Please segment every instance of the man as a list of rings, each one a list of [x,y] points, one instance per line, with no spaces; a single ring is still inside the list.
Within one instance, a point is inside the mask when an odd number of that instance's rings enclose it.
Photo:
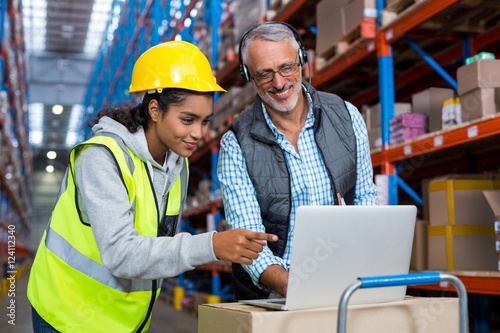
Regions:
[[[245,33],[240,44],[240,71],[244,79],[254,84],[258,95],[254,103],[236,117],[229,130],[221,139],[218,174],[223,196],[226,219],[232,228],[244,228],[257,231],[265,231],[279,236],[279,241],[266,246],[252,265],[233,265],[233,280],[236,297],[240,299],[266,298],[286,295],[290,254],[290,242],[294,229],[296,209],[302,205],[332,205],[336,204],[373,205],[378,204],[369,149],[366,127],[357,108],[335,95],[317,91],[302,79],[301,69],[308,59],[298,32],[286,23],[278,22],[266,22],[255,26]]]

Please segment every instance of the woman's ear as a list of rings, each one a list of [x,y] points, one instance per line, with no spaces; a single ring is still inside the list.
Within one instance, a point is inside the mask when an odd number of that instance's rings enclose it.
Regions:
[[[161,112],[160,112],[157,100],[153,99],[149,102],[148,107],[148,112],[152,120],[152,121],[157,122],[161,117]]]

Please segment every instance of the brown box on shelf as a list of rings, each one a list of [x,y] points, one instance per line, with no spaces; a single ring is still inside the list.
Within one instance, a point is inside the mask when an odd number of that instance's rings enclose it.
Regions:
[[[379,128],[375,128],[377,129],[368,129],[368,136],[370,147],[371,150],[381,148],[382,143],[381,136],[381,129]]]
[[[244,1],[235,1],[235,10],[233,18],[234,26],[234,39],[239,43],[240,39],[248,29],[258,22],[261,18],[265,17],[266,7],[261,5],[262,1],[256,0],[248,0]]]
[[[428,250],[428,270],[443,270],[447,271],[458,270],[468,270],[487,271],[498,270],[497,264],[498,258],[494,246],[495,240],[494,225],[474,225],[470,226],[460,225],[432,226],[428,226],[428,241],[429,245]]]
[[[492,190],[488,191],[483,191],[483,192],[493,212],[494,218],[495,243],[495,249],[498,257],[500,260],[500,190]],[[500,270],[500,265],[497,269]]]
[[[319,333],[334,332],[337,325],[337,307],[306,310],[286,311],[271,311],[257,307],[238,303],[202,304],[198,312],[198,333],[209,333],[232,332],[259,333],[278,332],[297,333],[310,332]],[[347,326],[348,331],[352,333],[366,333],[369,326],[369,332],[376,333],[416,332],[425,326],[425,333],[437,333],[458,331],[459,315],[457,298],[416,298],[410,297],[402,301],[365,305],[352,305],[348,307]],[[427,313],[434,308],[439,308],[439,315],[432,316],[432,320],[421,317],[423,313]]]
[[[361,108],[361,113],[364,114],[364,118],[368,129],[378,129],[381,127],[380,112],[380,104],[375,104],[373,105],[363,105]],[[412,108],[411,103],[394,103],[394,117],[405,113],[412,113]]]
[[[481,59],[483,60],[478,60],[468,65],[461,66],[457,70],[458,93],[460,96],[474,90],[481,88],[496,88],[500,87],[500,60],[496,59]]]
[[[462,117],[462,121],[464,122],[480,118],[484,116],[491,115],[497,112],[500,112],[500,88],[480,88],[464,94],[460,96]]]
[[[362,21],[365,17],[373,18],[377,18],[376,4],[375,0],[350,0],[345,4],[344,9],[344,13],[345,31],[349,32],[359,26]]]
[[[411,258],[410,265],[410,270],[420,271],[427,270],[428,266],[428,221],[424,220],[417,220],[415,225],[415,229],[413,241]]]
[[[316,43],[316,53],[320,55],[336,45],[340,39],[346,34],[343,11],[343,7],[349,0],[321,0],[316,6],[316,24],[317,28]]]
[[[496,174],[492,175],[448,175],[433,179],[429,184],[429,222],[431,226],[461,225],[474,226],[491,226],[491,221],[495,218],[483,193],[484,190],[500,189],[500,176]]]
[[[444,101],[454,97],[454,89],[432,87],[412,95],[412,112],[417,113],[425,113],[428,117],[428,131],[432,132],[440,130],[442,126],[442,109]]]

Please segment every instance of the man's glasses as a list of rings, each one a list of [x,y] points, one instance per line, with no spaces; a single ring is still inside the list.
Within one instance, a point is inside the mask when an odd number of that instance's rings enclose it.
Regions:
[[[286,64],[282,66],[276,71],[270,70],[259,73],[253,76],[252,79],[259,85],[265,84],[271,82],[274,78],[275,74],[278,73],[283,77],[288,77],[298,72],[300,65],[300,63],[294,63],[292,64]]]

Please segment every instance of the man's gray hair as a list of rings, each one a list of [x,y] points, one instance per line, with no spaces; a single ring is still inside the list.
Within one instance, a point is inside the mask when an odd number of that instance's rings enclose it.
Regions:
[[[268,22],[256,25],[252,28],[247,31],[242,38],[240,50],[241,54],[241,59],[243,60],[243,64],[247,64],[247,50],[250,43],[256,40],[262,40],[278,42],[286,41],[290,41],[296,50],[300,49],[299,48],[299,44],[296,39],[295,35],[289,27],[282,23],[276,22]]]

